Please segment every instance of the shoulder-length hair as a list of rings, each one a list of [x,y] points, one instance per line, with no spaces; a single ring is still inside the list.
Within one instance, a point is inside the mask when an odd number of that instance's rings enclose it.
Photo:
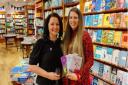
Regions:
[[[63,26],[61,18],[57,13],[52,13],[49,15],[48,16],[45,21],[44,24],[44,29],[43,38],[49,38],[49,31],[48,27],[49,29],[48,25],[51,18],[52,17],[56,17],[58,19],[59,23],[59,34],[58,38],[60,38],[60,40],[63,34]]]
[[[77,8],[73,8],[69,11],[67,24],[66,28],[66,31],[64,36],[64,40],[63,43],[64,41],[64,46],[63,51],[64,49],[64,54],[67,54],[70,49],[69,50],[68,44],[71,43],[72,49],[71,48],[72,53],[76,53],[80,55],[82,58],[84,54],[83,53],[83,44],[82,40],[83,32],[83,22],[82,15],[79,9]],[[76,12],[74,13],[78,14],[78,21],[79,19],[78,24],[78,28],[75,36],[73,42],[71,42],[71,35],[73,31],[69,23],[69,19],[71,11],[72,12]]]

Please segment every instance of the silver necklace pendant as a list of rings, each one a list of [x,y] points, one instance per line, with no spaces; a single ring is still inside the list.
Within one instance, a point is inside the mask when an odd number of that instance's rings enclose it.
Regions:
[[[50,51],[52,51],[52,48],[50,46]]]

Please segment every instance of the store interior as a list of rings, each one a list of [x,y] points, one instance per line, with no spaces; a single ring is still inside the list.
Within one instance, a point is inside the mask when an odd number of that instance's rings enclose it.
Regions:
[[[0,75],[1,73],[0,80],[0,85],[22,85],[11,80],[10,73],[11,69],[15,66],[23,59],[29,58],[29,56],[32,50],[34,44],[37,40],[41,38],[43,34],[43,30],[44,22],[47,17],[50,13],[54,12],[58,13],[61,18],[62,18],[63,26],[64,30],[62,31],[65,32],[65,30],[67,19],[68,14],[71,8],[76,7],[80,10],[83,16],[83,30],[87,30],[90,35],[92,39],[94,52],[94,64],[90,70],[91,76],[92,85],[128,85],[128,0],[0,0]]]

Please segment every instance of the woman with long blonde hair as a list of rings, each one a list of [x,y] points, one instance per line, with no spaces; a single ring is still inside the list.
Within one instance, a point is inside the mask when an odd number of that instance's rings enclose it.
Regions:
[[[93,54],[93,48],[92,41],[88,33],[89,32],[84,31],[83,28],[83,24],[82,15],[79,9],[75,8],[72,8],[69,13],[68,18],[66,29],[66,31],[64,37],[63,47],[63,51],[65,55],[70,54],[76,53],[80,56],[82,57],[83,61],[82,60],[82,65],[80,70],[76,70],[75,72],[71,72],[67,73],[66,78],[62,79],[64,80],[64,85],[90,85],[89,74],[91,66],[92,67],[94,59]]]

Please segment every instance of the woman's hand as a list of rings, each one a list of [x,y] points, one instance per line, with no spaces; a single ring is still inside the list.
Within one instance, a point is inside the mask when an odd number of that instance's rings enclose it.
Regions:
[[[47,78],[51,80],[59,80],[60,79],[60,75],[56,74],[58,73],[52,72],[48,72]]]
[[[77,75],[74,73],[67,73],[66,77],[71,80],[77,81],[78,79],[77,80]]]

